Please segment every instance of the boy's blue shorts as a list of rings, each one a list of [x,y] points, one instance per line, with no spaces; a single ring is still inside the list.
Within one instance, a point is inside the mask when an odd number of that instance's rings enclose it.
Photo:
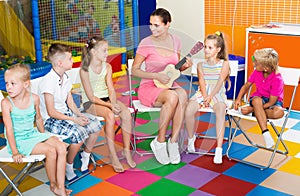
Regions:
[[[272,106],[268,107],[271,108],[273,108],[275,106],[283,107],[283,102],[281,101],[276,101],[276,103]],[[263,104],[267,103],[268,101],[269,103],[269,98],[265,97],[261,97]],[[251,97],[250,100],[250,106],[252,106],[253,108],[252,101],[256,96],[253,97]]]

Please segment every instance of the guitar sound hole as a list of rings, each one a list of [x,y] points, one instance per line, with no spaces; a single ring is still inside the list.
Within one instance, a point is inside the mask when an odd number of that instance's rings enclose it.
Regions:
[[[170,77],[172,77],[172,72],[167,72],[167,76]]]

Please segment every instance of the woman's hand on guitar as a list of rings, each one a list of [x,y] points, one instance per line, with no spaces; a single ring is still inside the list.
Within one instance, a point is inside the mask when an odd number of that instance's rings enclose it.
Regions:
[[[170,80],[170,76],[169,78],[165,73],[158,73],[157,72],[156,77],[155,79],[159,81],[159,82],[163,84],[167,84]]]
[[[181,66],[180,71],[184,71],[185,70],[193,65],[192,59],[190,57],[186,57],[186,61],[182,67]]]

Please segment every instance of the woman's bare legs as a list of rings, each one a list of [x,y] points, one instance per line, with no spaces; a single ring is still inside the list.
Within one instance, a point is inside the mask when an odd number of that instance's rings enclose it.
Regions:
[[[174,90],[166,90],[161,92],[156,101],[155,106],[161,106],[160,117],[159,122],[158,137],[157,139],[159,143],[165,142],[166,138],[165,139],[166,135],[167,128],[169,124],[171,119],[176,115],[175,112],[178,106],[179,99],[176,91]],[[172,136],[174,134],[177,134],[172,132]],[[178,128],[174,129],[173,127],[173,130],[175,130]]]
[[[46,165],[45,163],[46,172],[50,182],[50,190],[57,195],[68,195],[73,191],[69,190],[65,190],[65,181],[66,159],[66,145],[55,137],[50,137],[49,139],[42,143],[38,143],[33,149],[31,154],[45,154],[46,158]]]
[[[150,144],[152,151],[153,149],[157,160],[163,164],[167,164],[170,162],[173,164],[178,164],[180,161],[180,156],[178,142],[177,142],[180,131],[182,127],[183,117],[184,119],[184,113],[187,101],[187,97],[186,92],[182,89],[178,89],[174,90],[166,90],[160,93],[158,97],[155,105],[162,105],[160,113],[160,118],[157,142],[155,138]],[[167,152],[165,140],[167,128],[169,124],[172,118],[172,135],[168,143],[168,154]]]
[[[172,122],[172,135],[171,142],[177,142],[179,136],[180,130],[181,130],[184,118],[184,113],[186,109],[187,103],[187,95],[184,89],[180,88],[179,88],[175,90],[177,94],[179,100],[173,117]]]

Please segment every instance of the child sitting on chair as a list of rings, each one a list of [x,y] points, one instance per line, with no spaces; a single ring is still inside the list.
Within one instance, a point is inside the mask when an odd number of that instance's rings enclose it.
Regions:
[[[199,81],[199,89],[190,99],[187,106],[185,113],[186,126],[188,134],[188,145],[187,150],[192,153],[195,152],[195,145],[194,145],[196,138],[194,131],[196,122],[195,117],[199,108],[204,106],[205,107],[211,107],[216,115],[216,126],[217,146],[215,151],[215,155],[213,161],[216,164],[222,164],[222,150],[223,152],[222,146],[224,137],[225,127],[225,119],[227,104],[227,99],[225,86],[225,82],[229,81],[230,69],[227,52],[226,51],[226,46],[223,33],[218,31],[214,34],[211,34],[206,37],[204,42],[205,47],[204,49],[206,60],[197,64],[197,70]],[[228,87],[230,89],[230,82]]]
[[[45,166],[47,175],[50,182],[50,190],[56,195],[70,195],[71,190],[65,189],[65,176],[66,154],[66,145],[56,137],[52,136],[45,132],[42,119],[39,108],[40,101],[38,96],[30,92],[30,70],[29,66],[22,64],[15,64],[6,70],[5,75],[5,79],[8,96],[1,101],[2,112],[5,128],[5,133],[8,143],[7,148],[15,163],[23,163],[22,158],[25,156],[43,154],[46,156],[46,162]],[[33,127],[36,122],[37,130]]]
[[[99,135],[99,133],[102,128],[101,122],[91,115],[81,113],[74,102],[71,92],[72,84],[68,76],[65,72],[71,69],[73,64],[71,52],[69,47],[63,44],[52,44],[49,49],[48,53],[48,57],[52,64],[52,70],[44,76],[39,85],[39,93],[41,100],[41,113],[44,120],[44,126],[47,131],[59,135],[67,136],[70,140],[70,144],[68,150],[66,169],[66,176],[67,180],[72,181],[78,178],[73,169],[73,161],[84,142],[84,148],[80,155],[82,164],[81,167],[81,172],[85,173],[89,172],[88,167],[90,154],[94,146]]]
[[[106,62],[108,55],[108,42],[101,37],[95,36],[88,40],[83,50],[82,57],[82,62],[80,71],[80,75],[82,86],[82,92],[83,106],[85,111],[94,115],[101,116],[105,119],[105,130],[112,166],[115,172],[124,172],[124,168],[120,162],[115,149],[115,132],[114,128],[115,122],[115,115],[120,116],[124,145],[124,155],[128,164],[132,168],[137,167],[132,157],[130,149],[130,143],[132,124],[131,114],[127,106],[126,106],[121,102],[117,100],[117,98],[112,79],[112,66]]]
[[[278,71],[278,64],[279,58],[278,54],[274,49],[270,48],[263,48],[255,51],[252,57],[253,64],[255,69],[250,76],[246,84],[243,85],[234,104],[234,109],[240,109],[241,113],[245,115],[254,112],[254,114],[262,131],[264,137],[265,143],[267,148],[272,148],[274,141],[267,127],[267,119],[277,119],[283,117],[284,113],[283,108],[283,93],[284,83],[281,75]],[[249,89],[252,84],[255,84],[256,90],[250,97],[250,106],[245,106],[241,107],[241,100],[243,96],[247,93]]]

